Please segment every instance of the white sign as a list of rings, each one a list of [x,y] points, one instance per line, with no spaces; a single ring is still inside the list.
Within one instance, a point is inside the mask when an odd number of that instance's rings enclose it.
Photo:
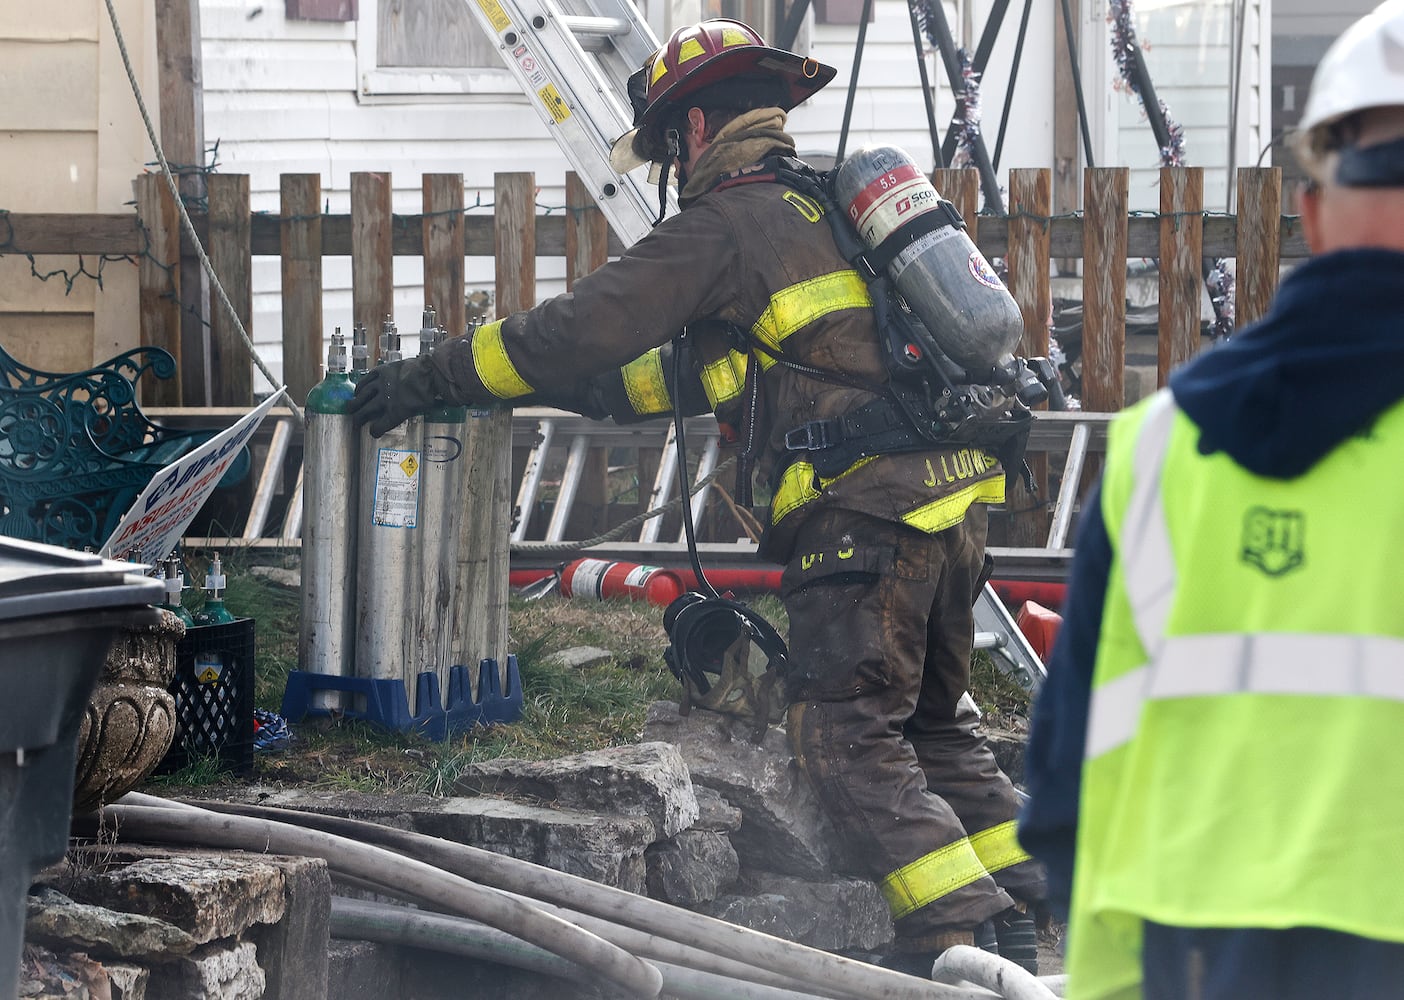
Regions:
[[[102,556],[152,563],[167,556],[273,405],[279,401],[285,391],[283,387],[234,424],[160,471],[136,499],[100,550]]]

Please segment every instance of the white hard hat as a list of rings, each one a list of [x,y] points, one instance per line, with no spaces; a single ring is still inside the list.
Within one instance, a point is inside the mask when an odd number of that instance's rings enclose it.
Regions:
[[[1308,100],[1298,127],[1303,133],[1333,123],[1354,113],[1372,108],[1404,105],[1404,0],[1388,0],[1349,27],[1330,47],[1315,71]]]

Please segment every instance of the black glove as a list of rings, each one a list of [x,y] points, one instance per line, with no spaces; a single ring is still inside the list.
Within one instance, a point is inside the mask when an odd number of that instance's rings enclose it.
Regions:
[[[378,438],[412,417],[420,415],[447,402],[441,392],[444,388],[442,379],[435,370],[431,353],[407,359],[383,363],[373,368],[362,377],[348,406],[348,410],[357,424],[368,424],[371,435]]]

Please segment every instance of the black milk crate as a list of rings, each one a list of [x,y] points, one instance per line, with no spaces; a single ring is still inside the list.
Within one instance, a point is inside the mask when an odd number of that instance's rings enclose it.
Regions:
[[[241,776],[249,776],[253,771],[255,620],[246,617],[229,623],[187,627],[186,635],[178,642],[176,675],[169,688],[176,702],[176,732],[171,748],[158,769],[162,774],[177,770],[193,760],[216,755],[221,766]]]

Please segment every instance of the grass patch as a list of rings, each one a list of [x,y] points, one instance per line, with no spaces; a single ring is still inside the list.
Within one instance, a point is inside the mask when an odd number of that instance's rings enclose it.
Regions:
[[[593,601],[553,596],[529,602],[514,597],[509,603],[509,647],[517,656],[523,692],[522,718],[510,725],[485,726],[443,742],[386,730],[352,719],[310,719],[294,726],[294,741],[286,750],[256,754],[253,781],[328,790],[451,794],[459,776],[469,765],[505,757],[539,760],[641,741],[648,705],[659,700],[676,700],[681,689],[665,665],[662,608],[620,600]],[[289,671],[296,668],[300,609],[299,590],[254,570],[260,559],[248,550],[221,552],[228,584],[224,602],[235,616],[256,619],[256,705],[278,712]],[[994,665],[987,654],[978,653],[973,670],[972,692],[993,724],[1027,712],[1028,694]],[[200,759],[173,773],[150,780],[165,791],[241,782],[221,769],[216,758]],[[563,667],[552,654],[577,646],[599,646],[612,654],[607,662],[587,668]],[[784,635],[789,629],[783,605],[775,595],[757,595],[746,600]],[[208,556],[187,557],[187,577],[193,585],[203,584]],[[195,612],[203,604],[204,593],[193,586],[186,593],[186,606]],[[289,570],[289,564],[273,557],[277,569]]]

